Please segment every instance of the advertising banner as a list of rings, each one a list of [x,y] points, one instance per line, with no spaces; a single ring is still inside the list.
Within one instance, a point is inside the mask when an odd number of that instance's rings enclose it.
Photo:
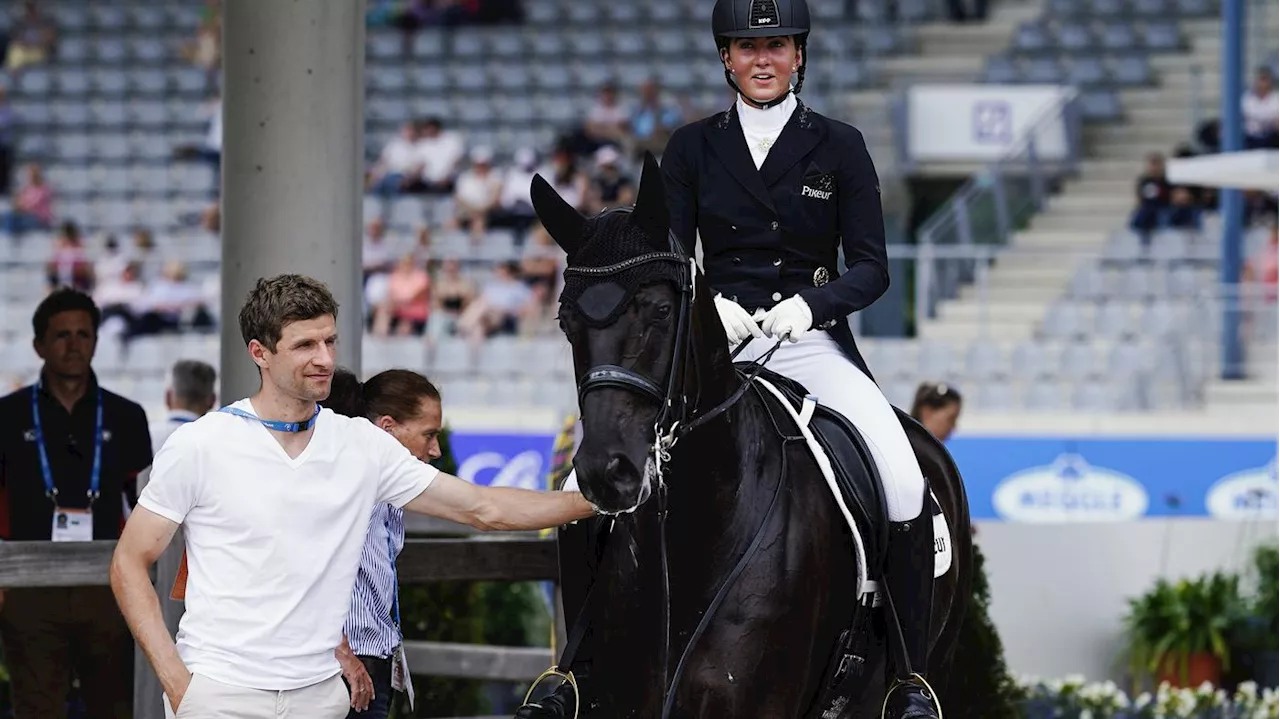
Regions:
[[[529,489],[545,489],[555,438],[552,432],[538,433],[469,432],[457,431],[450,436],[460,478],[482,485],[514,487]]]
[[[1062,110],[1074,89],[1060,86],[975,84],[971,85],[917,85],[907,90],[907,152],[912,162],[985,162],[997,160],[1019,149],[1028,132],[1034,129],[1037,155],[1041,160],[1058,161],[1068,158],[1069,142]]]
[[[1108,522],[1167,517],[1200,517],[1227,520],[1276,520],[1280,503],[1280,484],[1277,479],[1277,442],[1272,439],[1120,438],[1074,438],[975,437],[954,439],[947,445],[964,477],[973,519],[1028,523]]]

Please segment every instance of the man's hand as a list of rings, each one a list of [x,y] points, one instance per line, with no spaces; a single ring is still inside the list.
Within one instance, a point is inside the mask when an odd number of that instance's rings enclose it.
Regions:
[[[350,685],[351,707],[359,711],[365,711],[374,697],[374,689],[371,678],[364,664],[351,650],[345,635],[342,643],[335,651],[335,655],[340,664],[343,676]]]
[[[185,672],[186,676],[185,680],[181,680],[177,688],[163,687],[165,695],[169,697],[172,710],[176,714],[188,690],[193,677],[190,672]]]

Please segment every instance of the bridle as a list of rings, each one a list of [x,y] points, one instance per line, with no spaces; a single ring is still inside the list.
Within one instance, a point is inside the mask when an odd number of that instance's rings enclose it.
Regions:
[[[724,413],[744,395],[754,377],[786,338],[781,338],[761,357],[740,386],[730,397],[705,413],[693,417],[697,403],[691,408],[684,392],[685,373],[691,362],[692,311],[696,297],[696,259],[687,257],[674,233],[668,231],[669,250],[646,253],[605,267],[566,267],[563,274],[603,278],[652,262],[674,263],[680,267],[678,287],[679,297],[675,341],[665,390],[655,381],[629,368],[613,364],[596,365],[587,370],[577,382],[579,408],[591,390],[610,388],[625,389],[648,397],[658,402],[659,406],[654,425],[655,440],[651,448],[658,489],[664,485],[664,469],[671,459],[670,451],[681,438]],[[631,212],[633,208],[615,208],[602,213]],[[745,341],[730,356],[730,361],[748,345]]]

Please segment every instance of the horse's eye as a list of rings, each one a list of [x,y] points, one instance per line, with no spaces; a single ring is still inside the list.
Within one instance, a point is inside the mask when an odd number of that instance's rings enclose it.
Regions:
[[[656,307],[655,314],[656,318],[661,319],[667,319],[671,314],[672,306],[667,304]]]

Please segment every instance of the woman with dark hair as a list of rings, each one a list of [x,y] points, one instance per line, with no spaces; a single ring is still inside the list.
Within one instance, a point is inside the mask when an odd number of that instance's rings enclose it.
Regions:
[[[955,430],[962,407],[962,396],[956,388],[945,383],[922,383],[917,389],[910,413],[912,417],[918,421],[937,438],[941,441],[946,441]]]
[[[349,719],[385,719],[389,713],[393,688],[393,665],[403,660],[395,560],[403,548],[405,537],[403,511],[388,504],[378,505],[372,513],[344,629],[344,644],[336,651],[353,698]],[[423,375],[409,370],[394,369],[381,372],[362,383],[352,371],[340,367],[334,374],[329,395],[321,404],[345,416],[365,418],[393,436],[417,458],[427,463],[442,456],[438,439],[443,420],[439,390]],[[400,673],[408,683],[408,671]]]

